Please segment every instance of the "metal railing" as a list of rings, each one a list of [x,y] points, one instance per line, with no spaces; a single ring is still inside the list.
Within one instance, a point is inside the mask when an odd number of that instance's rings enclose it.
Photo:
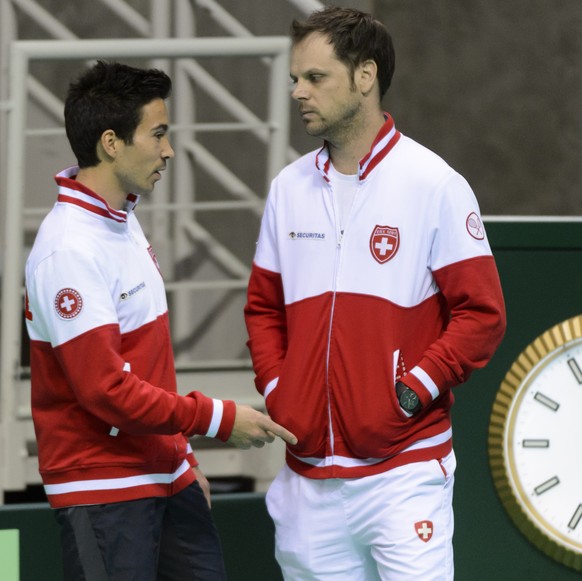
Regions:
[[[5,220],[2,298],[2,342],[0,388],[0,412],[2,448],[1,466],[3,470],[2,484],[4,488],[18,488],[25,480],[25,466],[19,474],[18,465],[26,451],[14,447],[14,434],[23,428],[18,425],[19,416],[18,387],[23,374],[21,363],[22,296],[24,233],[24,218],[38,210],[25,207],[25,143],[28,135],[35,132],[27,129],[27,106],[30,89],[29,70],[31,63],[36,60],[56,59],[60,60],[105,58],[126,59],[135,58],[154,59],[202,59],[210,57],[226,57],[230,59],[245,57],[269,57],[271,64],[270,69],[268,118],[251,124],[253,129],[265,131],[269,138],[267,172],[271,177],[286,163],[289,138],[287,80],[289,42],[285,37],[258,37],[250,39],[221,38],[187,39],[63,41],[17,41],[12,43],[10,58],[10,96],[6,104],[9,119],[7,139],[9,143],[6,182]],[[228,251],[209,242],[210,235],[193,220],[185,220],[182,225],[186,236],[199,240],[204,239],[219,260],[229,265],[237,279],[224,281],[224,286],[241,288],[248,271],[230,257]],[[203,204],[179,199],[176,204],[163,202],[158,206],[152,202],[146,210],[182,213],[186,204],[200,210]],[[170,292],[200,286],[201,282],[191,281],[169,284]],[[257,204],[249,192],[245,192],[248,203]],[[189,147],[196,148],[195,142],[187,141]],[[231,175],[224,179],[235,180]],[[216,283],[206,283],[206,287]]]
[[[289,144],[286,38],[256,37],[215,0],[143,0],[138,11],[126,0],[85,0],[106,14],[134,40],[82,40],[62,21],[46,10],[41,0],[0,0],[0,233],[5,242],[0,253],[0,272],[2,280],[0,347],[0,504],[6,489],[18,490],[39,479],[33,448],[34,436],[30,415],[28,372],[23,356],[22,281],[26,247],[48,208],[27,199],[26,143],[36,140],[64,139],[62,100],[30,70],[30,65],[43,59],[148,58],[150,65],[169,71],[174,81],[171,111],[173,142],[177,155],[164,179],[156,188],[155,203],[140,204],[139,214],[151,221],[148,235],[159,256],[164,258],[167,291],[173,307],[172,331],[179,373],[195,369],[246,369],[247,382],[250,363],[246,354],[235,357],[224,355],[221,342],[211,354],[197,359],[191,356],[192,336],[201,344],[207,343],[205,334],[218,317],[227,318],[224,335],[237,335],[230,330],[242,325],[229,319],[229,304],[245,293],[250,264],[236,255],[232,246],[220,242],[213,231],[203,226],[199,218],[208,212],[245,213],[258,219],[262,211],[263,196],[272,177],[287,162],[299,156]],[[256,58],[269,78],[267,119],[259,116],[201,63],[217,55],[233,60],[246,56]],[[204,136],[219,133],[229,134],[245,132],[265,146],[262,164],[263,179],[252,186],[204,144]],[[223,276],[204,277],[178,273],[177,263],[201,251]],[[200,94],[210,95],[213,103],[228,113],[229,121],[209,122],[198,118],[193,106]],[[211,200],[198,199],[196,185],[202,166],[225,196]],[[206,308],[203,319],[195,323],[185,314],[192,308],[192,293],[225,297]],[[196,38],[197,15],[202,11],[231,38]],[[27,124],[27,109],[34,103],[51,121],[51,127],[36,128]],[[28,19],[39,34],[54,39],[49,41],[20,40],[18,26]],[[304,15],[323,6],[316,0],[288,0],[288,4]]]

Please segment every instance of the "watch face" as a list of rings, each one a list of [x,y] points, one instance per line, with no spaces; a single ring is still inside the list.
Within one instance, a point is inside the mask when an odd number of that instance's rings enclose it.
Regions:
[[[521,354],[508,373],[497,396],[491,420],[489,445],[491,465],[495,483],[501,499],[517,526],[542,550],[557,560],[578,570],[582,570],[582,453],[580,427],[582,408],[582,339],[567,325],[568,321],[540,337]]]
[[[399,400],[401,406],[406,410],[410,412],[414,410],[417,406],[419,402],[419,399],[416,393],[412,389],[408,388],[401,393]]]

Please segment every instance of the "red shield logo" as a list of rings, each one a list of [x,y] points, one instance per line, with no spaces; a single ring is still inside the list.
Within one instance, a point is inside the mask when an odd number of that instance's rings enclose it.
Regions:
[[[155,253],[152,246],[150,245],[147,250],[154,263],[160,274],[161,276],[161,269]]]
[[[383,264],[392,259],[396,254],[398,250],[400,241],[399,232],[398,228],[376,225],[370,238],[370,249],[373,257],[378,263]]]
[[[414,523],[415,530],[419,538],[424,542],[428,542],[432,537],[434,528],[432,521],[426,520],[422,521]]]

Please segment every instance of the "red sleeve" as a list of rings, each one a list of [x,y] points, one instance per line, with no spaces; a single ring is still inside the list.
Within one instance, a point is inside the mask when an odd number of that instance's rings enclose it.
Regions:
[[[251,355],[256,376],[256,384],[258,391],[262,394],[267,384],[272,380],[279,376],[279,371],[287,349],[287,327],[283,288],[281,275],[253,264],[248,290],[247,303],[244,310],[246,324],[249,337],[248,345]]]
[[[440,392],[466,381],[474,369],[484,367],[492,356],[503,338],[506,327],[506,317],[503,295],[496,266],[492,256],[483,256],[452,264],[434,272],[434,277],[445,299],[450,315],[450,319],[445,331],[426,351],[418,365],[434,382]],[[413,371],[402,380],[417,392],[424,406],[430,404],[432,399],[425,387]]]
[[[187,437],[197,434],[206,435],[213,420],[216,424],[215,401],[196,390],[184,397],[175,392],[175,377],[167,377],[167,385],[157,386],[143,380],[133,372],[124,370],[126,363],[120,353],[121,339],[118,326],[113,324],[100,327],[83,334],[55,348],[55,353],[68,383],[80,405],[95,416],[125,432],[136,434],[144,433],[171,434],[183,433]],[[234,426],[235,404],[230,401],[223,401],[216,437],[227,440]]]

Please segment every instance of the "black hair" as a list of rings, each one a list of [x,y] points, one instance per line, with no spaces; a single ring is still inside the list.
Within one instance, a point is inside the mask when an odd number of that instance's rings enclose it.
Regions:
[[[128,144],[132,144],[135,131],[141,120],[143,106],[158,98],[165,99],[170,95],[172,84],[168,74],[156,69],[141,69],[114,62],[98,61],[92,68],[86,71],[75,81],[70,84],[64,110],[66,133],[80,168],[96,166],[99,162],[96,149],[103,132],[109,129],[113,130],[118,137]]]

